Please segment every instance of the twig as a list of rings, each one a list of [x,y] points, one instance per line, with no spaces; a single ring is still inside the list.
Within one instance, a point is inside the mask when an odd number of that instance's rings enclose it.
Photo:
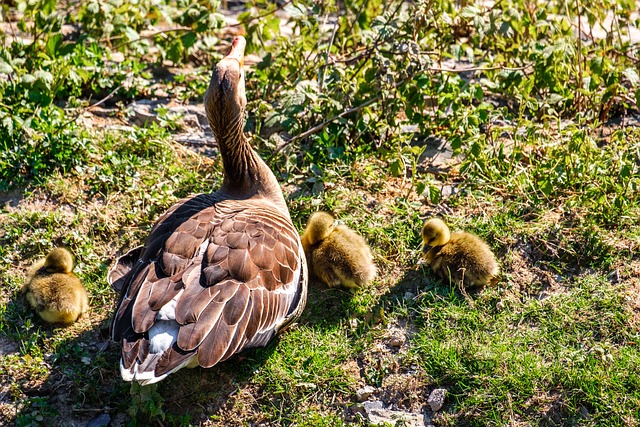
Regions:
[[[501,66],[489,67],[471,67],[459,69],[444,68],[438,67],[430,67],[425,69],[425,71],[443,72],[456,73],[460,73],[480,71],[504,70],[507,71],[521,71],[534,66],[531,64],[520,67],[505,67]]]
[[[170,28],[162,30],[159,30],[147,33],[146,34],[142,33],[139,34],[140,38],[150,38],[158,34],[167,33],[175,31],[186,31],[192,29],[188,27],[177,27],[175,28]],[[119,36],[109,37],[103,38],[98,40],[99,43],[101,43],[117,41],[126,37],[125,35],[117,35]],[[132,40],[128,42],[136,41],[137,40]]]
[[[367,2],[362,2],[358,11],[355,15],[353,21],[349,22],[349,26],[348,30],[345,34],[354,34],[353,29],[355,25],[355,24],[358,20],[363,12],[365,7],[367,4]],[[343,5],[345,9],[345,15],[346,13],[348,8],[346,4],[343,4]]]
[[[581,88],[583,84],[582,59],[582,41],[580,35],[582,32],[581,20],[582,21],[580,12],[579,7],[580,7],[579,0],[575,0],[576,10],[576,14],[578,21],[577,54],[578,78],[578,87]],[[582,109],[582,95],[579,89],[576,93],[576,109],[579,113]],[[567,9],[567,14],[570,18],[570,16]],[[568,10],[568,4],[567,7]]]
[[[235,27],[243,25],[265,17],[270,15],[273,14],[279,10],[283,9],[291,3],[292,3],[292,0],[288,0],[288,1],[277,7],[271,11],[266,12],[253,17],[246,22],[239,22],[235,24],[228,25],[228,27]]]
[[[379,44],[382,43],[382,32],[379,32],[372,46],[365,51],[365,55],[369,55],[374,49],[377,49]],[[399,10],[404,3],[399,1],[397,7],[393,11],[390,16],[388,22],[394,19]],[[363,61],[353,74],[353,78],[360,72],[366,63],[366,61]],[[397,30],[396,32],[383,40],[385,41],[393,37],[397,34]]]
[[[333,45],[336,33],[339,26],[339,22],[336,20],[330,39],[329,43],[325,52],[325,62],[328,63],[331,48]],[[323,90],[325,73],[323,67],[320,81],[319,86],[319,90],[321,91]]]
[[[113,97],[116,92],[124,85],[121,83],[107,95],[103,98],[94,104],[90,105],[79,111],[77,110],[75,114],[61,126],[62,129],[66,128],[69,124],[75,121],[81,115],[100,105],[108,100]]]
[[[640,59],[631,56],[627,53],[616,49],[614,47],[610,47],[605,53],[611,53],[616,56],[623,57],[634,63],[636,65],[640,64]],[[588,33],[582,29],[577,24],[571,23],[570,25],[575,28],[579,31],[579,38],[581,34],[589,39],[593,42],[596,42],[596,38],[593,34],[593,29],[591,26],[589,29],[589,33]]]
[[[119,85],[103,98],[95,103],[91,105],[86,107],[83,111],[83,113],[89,111],[94,108],[102,104],[112,98],[118,90],[122,88],[123,84],[122,82],[120,85]]]
[[[102,408],[72,408],[73,413],[74,412],[109,412],[115,409],[113,408],[108,407],[104,407]]]

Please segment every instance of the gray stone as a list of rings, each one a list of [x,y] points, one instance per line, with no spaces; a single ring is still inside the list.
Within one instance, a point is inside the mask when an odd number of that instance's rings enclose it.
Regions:
[[[146,100],[141,100],[135,101],[131,104],[130,104],[128,109],[131,116],[132,122],[139,126],[143,126],[152,123],[158,123],[159,121],[156,111],[157,106],[161,104],[156,101]]]
[[[406,340],[406,335],[404,331],[398,328],[391,328],[389,331],[389,335],[386,341],[387,345],[398,348],[404,344]]]
[[[357,399],[358,402],[362,402],[366,400],[375,392],[375,388],[371,386],[368,385],[356,391],[356,395]]]
[[[438,411],[443,407],[446,394],[447,390],[442,388],[438,388],[440,389],[435,389],[431,392],[427,401],[431,408],[434,412]]]
[[[406,427],[425,427],[429,426],[430,420],[424,414],[394,410],[385,409],[383,403],[379,401],[368,401],[364,403],[364,407],[368,421],[372,424],[376,425],[381,424],[388,424],[395,425],[399,422]]]
[[[108,426],[111,421],[111,418],[109,414],[105,413],[96,416],[87,422],[86,427],[104,427]]]

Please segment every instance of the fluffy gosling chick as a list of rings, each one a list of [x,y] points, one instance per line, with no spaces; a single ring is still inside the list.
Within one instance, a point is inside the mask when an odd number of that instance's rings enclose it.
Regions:
[[[44,321],[51,323],[58,323],[69,325],[76,321],[82,314],[88,310],[88,295],[79,278],[72,272],[73,266],[72,254],[64,248],[55,248],[45,258],[38,261],[31,267],[28,273],[26,282],[21,291],[25,296],[27,301],[36,311]]]
[[[316,212],[310,218],[301,239],[309,267],[310,274],[314,275],[330,287],[341,285],[348,288],[359,288],[372,281],[376,274],[376,270],[371,252],[363,237],[345,225],[339,223],[329,214],[325,212]]]
[[[470,233],[464,232],[458,232],[450,233],[449,227],[441,220],[437,218],[432,218],[425,222],[422,231],[423,251],[425,260],[436,274],[442,278],[449,280],[458,285],[462,285],[467,288],[482,287],[494,283],[499,272],[499,268],[494,255],[488,245],[478,237]]]

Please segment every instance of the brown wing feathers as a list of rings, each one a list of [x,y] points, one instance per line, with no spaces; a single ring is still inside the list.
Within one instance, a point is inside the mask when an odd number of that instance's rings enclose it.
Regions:
[[[154,260],[148,260],[146,266],[135,270],[116,316],[133,327],[114,331],[114,338],[123,335],[123,367],[130,368],[136,360],[141,364],[137,369],[152,368],[150,358],[158,358],[154,362],[156,375],[163,375],[190,358],[197,350],[199,366],[209,367],[245,348],[265,344],[277,332],[274,328],[289,315],[298,293],[299,283],[291,283],[300,263],[296,230],[267,209],[244,211],[237,209],[227,210],[223,201],[214,208],[210,207],[174,227],[160,223],[153,229],[163,237],[173,228]],[[147,332],[157,320],[158,310],[177,296],[174,319],[180,324],[176,343],[162,355],[150,355]],[[147,244],[149,248],[157,248],[152,231]],[[147,258],[147,249],[141,258]],[[202,253],[197,253],[203,244]]]

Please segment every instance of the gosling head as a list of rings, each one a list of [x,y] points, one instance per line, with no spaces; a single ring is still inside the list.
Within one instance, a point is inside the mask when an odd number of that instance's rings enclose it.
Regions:
[[[421,235],[422,235],[423,251],[426,252],[431,247],[443,246],[450,241],[450,231],[447,225],[439,218],[432,218],[424,223]]]
[[[305,231],[306,239],[310,245],[315,245],[324,239],[332,233],[336,225],[336,220],[328,212],[318,211],[311,216],[309,220]]]
[[[67,250],[63,248],[55,248],[48,254],[46,258],[43,266],[47,272],[52,273],[70,273],[73,268],[73,259],[71,253]]]
[[[233,41],[229,54],[217,63],[214,68],[209,87],[205,95],[205,105],[208,119],[216,137],[220,136],[227,132],[229,127],[242,127],[242,119],[247,102],[245,93],[244,58],[244,53],[246,42],[242,36],[238,36]]]

